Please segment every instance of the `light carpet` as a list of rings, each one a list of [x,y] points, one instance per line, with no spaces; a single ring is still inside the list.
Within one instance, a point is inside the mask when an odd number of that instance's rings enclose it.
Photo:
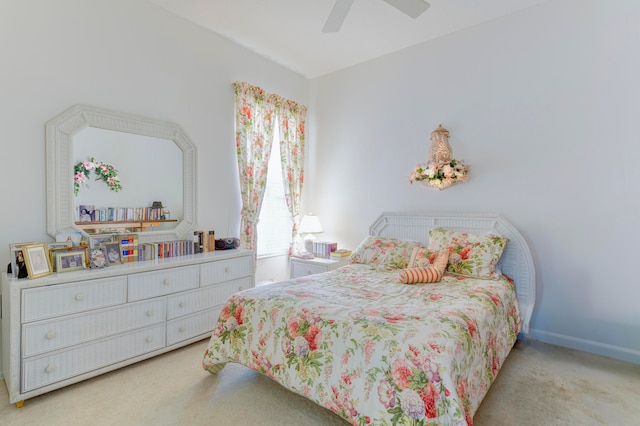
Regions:
[[[0,425],[22,426],[127,425],[279,425],[344,425],[348,423],[329,411],[285,389],[271,380],[237,364],[229,364],[217,375],[211,375],[201,369],[201,361],[208,341],[205,340],[157,357],[26,401],[21,409],[9,403],[6,388],[0,385]],[[518,425],[640,425],[640,365],[625,362],[525,339],[516,344],[474,418],[475,426]]]

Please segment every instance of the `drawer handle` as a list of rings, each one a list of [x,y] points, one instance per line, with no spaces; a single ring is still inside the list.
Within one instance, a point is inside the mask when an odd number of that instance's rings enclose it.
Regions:
[[[46,374],[47,373],[50,373],[54,371],[55,370],[55,366],[51,365],[47,365],[44,370]]]
[[[186,306],[185,302],[181,302],[177,305],[181,308],[184,308]]]
[[[46,333],[45,337],[49,340],[54,339],[56,336],[56,332],[54,331],[50,331]]]
[[[186,330],[185,326],[180,326],[179,328],[179,332],[184,332]]]
[[[225,273],[229,273],[231,270],[232,269],[228,266],[226,267],[225,268]]]
[[[83,293],[78,293],[77,295],[76,293],[75,299],[76,301],[80,301],[84,300],[85,297]]]
[[[164,286],[165,285],[169,285],[170,283],[170,282],[169,278],[165,278],[163,281]]]
[[[153,337],[151,336],[149,336],[145,339],[147,343],[151,343],[153,341]]]
[[[147,316],[149,317],[153,316],[154,313],[153,310],[148,310],[146,313]]]

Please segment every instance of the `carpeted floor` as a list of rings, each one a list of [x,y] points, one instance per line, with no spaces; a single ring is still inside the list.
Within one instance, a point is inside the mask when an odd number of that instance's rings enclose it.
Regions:
[[[333,413],[283,388],[269,379],[239,365],[229,364],[216,376],[205,372],[200,365],[207,341],[205,340],[161,356],[26,401],[21,409],[9,404],[5,386],[0,386],[0,425],[44,425],[48,426],[99,425],[238,425],[343,425],[348,424]],[[474,418],[475,426],[518,425],[640,425],[640,365],[628,363],[533,341],[523,341],[517,343]]]

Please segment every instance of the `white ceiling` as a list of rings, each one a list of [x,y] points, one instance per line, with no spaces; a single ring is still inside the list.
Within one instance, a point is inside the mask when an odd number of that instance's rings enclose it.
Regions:
[[[549,0],[428,0],[432,6],[415,20],[405,15],[382,0],[356,0],[345,20],[340,31],[336,33],[323,33],[322,28],[336,0],[147,0],[152,3],[227,38],[308,78],[313,78],[339,70],[457,31],[531,7]]]

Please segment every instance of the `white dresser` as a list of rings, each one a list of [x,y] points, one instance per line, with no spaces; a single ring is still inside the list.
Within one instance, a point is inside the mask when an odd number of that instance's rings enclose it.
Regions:
[[[33,280],[11,278],[2,273],[2,331],[3,369],[10,402],[21,406],[25,399],[110,371],[209,337],[222,305],[234,293],[254,286],[254,254],[247,250],[227,250],[208,253],[112,266],[103,269],[76,271],[51,275]]]

